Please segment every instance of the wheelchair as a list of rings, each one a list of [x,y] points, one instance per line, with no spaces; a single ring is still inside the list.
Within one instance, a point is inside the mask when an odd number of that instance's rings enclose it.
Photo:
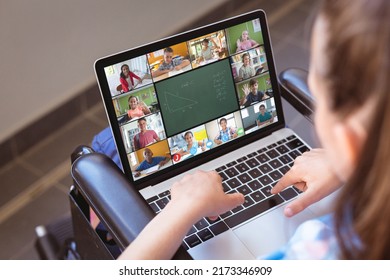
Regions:
[[[71,175],[74,180],[69,192],[70,214],[48,225],[41,225],[36,227],[36,242],[35,247],[41,259],[81,259],[85,260],[104,259],[116,259],[123,250],[131,243],[154,216],[154,212],[140,194],[131,185],[120,169],[109,156],[94,152],[89,146],[78,146],[71,155],[72,166]],[[308,71],[296,68],[290,68],[278,74],[278,81],[282,97],[307,119],[312,122],[314,100],[308,89],[307,81]],[[180,247],[172,259],[192,259],[184,248]],[[91,208],[102,224],[96,229],[92,227],[90,218]]]

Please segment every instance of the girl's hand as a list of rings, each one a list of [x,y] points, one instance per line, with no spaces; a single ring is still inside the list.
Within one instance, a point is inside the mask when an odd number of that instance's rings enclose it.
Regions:
[[[292,185],[304,192],[296,199],[287,205],[284,211],[285,216],[290,217],[302,211],[309,206],[314,203],[329,195],[342,186],[343,182],[336,176],[324,150],[322,149],[315,149],[304,153],[295,159],[293,167],[287,172],[273,188],[271,192],[275,194]]]
[[[213,171],[208,172],[202,171],[197,171],[196,173],[184,176],[181,180],[173,184],[171,191],[171,195],[172,199],[170,203],[176,206],[179,212],[183,209],[188,209],[188,206],[191,205],[191,210],[195,216],[195,220],[205,217],[209,217],[213,219],[229,210],[234,208],[243,203],[244,203],[244,197],[242,193],[225,194],[222,187],[222,179],[217,172]]]

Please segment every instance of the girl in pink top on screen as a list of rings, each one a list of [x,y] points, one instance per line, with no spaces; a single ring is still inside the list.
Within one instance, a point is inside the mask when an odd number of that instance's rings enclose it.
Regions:
[[[131,119],[141,117],[151,113],[150,109],[149,109],[143,101],[139,101],[137,96],[130,96],[128,100],[129,108],[129,109],[127,112],[129,118]]]
[[[131,71],[130,70],[128,65],[126,64],[121,65],[120,81],[122,88],[122,90],[123,92],[127,92],[133,89],[135,85],[134,83],[134,79],[136,79],[142,82],[142,79]]]
[[[246,30],[245,29],[242,33],[242,34],[238,40],[237,38],[237,47],[236,52],[237,52],[250,49],[259,45],[256,41],[249,38],[249,32]]]

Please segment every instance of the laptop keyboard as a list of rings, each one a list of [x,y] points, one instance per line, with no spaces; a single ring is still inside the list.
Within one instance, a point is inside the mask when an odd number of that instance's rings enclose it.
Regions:
[[[182,244],[188,249],[194,247],[219,234],[271,209],[297,196],[301,192],[292,186],[275,195],[271,195],[271,189],[276,183],[291,167],[295,158],[310,149],[295,136],[294,134],[284,139],[259,150],[237,159],[215,169],[223,179],[222,183],[225,193],[241,192],[245,197],[245,203],[219,216],[217,220],[212,221],[208,218],[204,218],[194,224],[184,239]],[[149,198],[147,201],[154,211],[158,214],[166,205],[170,199],[170,194],[168,190],[156,196]]]

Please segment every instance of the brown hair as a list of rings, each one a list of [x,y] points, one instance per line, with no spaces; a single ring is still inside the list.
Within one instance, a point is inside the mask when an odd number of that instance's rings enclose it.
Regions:
[[[173,49],[170,47],[168,47],[164,49],[164,53],[173,53]]]
[[[325,19],[328,38],[325,48],[325,55],[328,64],[320,74],[326,79],[329,91],[330,108],[342,118],[350,114],[370,100],[375,103],[375,111],[366,114],[372,116],[368,123],[368,136],[363,146],[359,161],[354,172],[342,190],[335,211],[335,217],[336,235],[338,239],[341,251],[340,257],[346,259],[390,259],[390,172],[389,168],[390,164],[390,14],[390,0],[357,0],[353,1],[343,0],[325,0],[322,5],[319,16]]]
[[[253,78],[251,80],[250,78],[249,85],[252,86],[256,84],[258,84],[258,83],[257,79]]]

